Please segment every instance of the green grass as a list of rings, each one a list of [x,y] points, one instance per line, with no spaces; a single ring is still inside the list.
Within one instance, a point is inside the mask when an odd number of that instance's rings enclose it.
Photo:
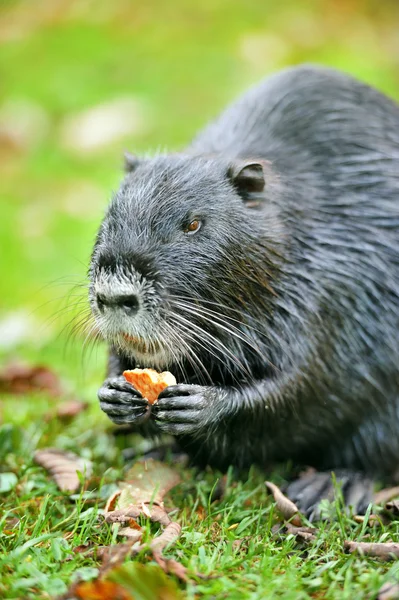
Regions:
[[[397,29],[399,5],[392,0],[289,0],[280,4],[270,0],[205,0],[198,5],[188,0],[134,2],[124,1],[8,1],[0,4],[0,177],[2,194],[0,228],[0,326],[14,317],[26,323],[24,332],[12,342],[0,338],[0,361],[4,362],[15,357],[49,366],[61,376],[67,394],[76,395],[90,403],[90,409],[67,424],[44,415],[53,414],[59,401],[42,395],[8,396],[1,400],[0,450],[1,472],[14,474],[1,479],[13,489],[1,492],[0,598],[49,598],[63,592],[75,577],[94,577],[99,564],[71,550],[87,542],[110,544],[114,533],[97,517],[116,481],[123,477],[122,449],[139,441],[113,435],[113,427],[97,406],[96,391],[105,374],[105,349],[100,347],[82,354],[83,338],[70,338],[63,327],[81,307],[72,304],[85,296],[85,288],[73,288],[73,283],[85,283],[86,270],[94,237],[109,196],[121,177],[122,151],[127,148],[134,152],[182,148],[192,135],[233,96],[275,69],[302,62],[320,62],[346,70],[398,98],[399,90]],[[397,563],[387,564],[342,553],[343,539],[358,539],[363,528],[348,517],[320,526],[316,542],[301,549],[290,536],[280,540],[270,534],[277,517],[263,485],[264,474],[254,471],[246,481],[229,481],[226,497],[220,502],[210,503],[210,494],[220,473],[181,469],[183,482],[170,494],[183,524],[183,537],[168,553],[195,571],[218,577],[181,586],[187,598],[374,598],[383,581],[399,576]],[[143,126],[140,131],[89,153],[75,152],[63,144],[61,132],[67,118],[96,105],[126,96],[134,98],[143,109]],[[77,451],[93,461],[94,472],[88,493],[73,501],[59,492],[43,470],[32,462],[35,448],[49,446]],[[5,134],[6,112],[23,102],[33,109],[40,129],[24,142]],[[387,527],[363,531],[375,540],[398,539],[398,521]],[[248,538],[239,551],[233,541]],[[11,528],[10,518],[19,518],[18,526]],[[14,131],[22,114],[14,118]]]

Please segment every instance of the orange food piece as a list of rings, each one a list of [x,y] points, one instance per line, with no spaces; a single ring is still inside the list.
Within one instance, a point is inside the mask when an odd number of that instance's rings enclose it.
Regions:
[[[133,370],[128,370],[123,372],[123,375],[127,381],[147,399],[150,404],[153,404],[157,399],[162,390],[169,386],[177,384],[175,377],[170,372],[166,371],[159,373],[152,369],[135,369]]]

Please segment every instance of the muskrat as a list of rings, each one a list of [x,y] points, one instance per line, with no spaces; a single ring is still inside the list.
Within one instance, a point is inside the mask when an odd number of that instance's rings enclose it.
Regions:
[[[262,467],[287,459],[322,470],[291,485],[289,493],[309,515],[331,488],[329,471],[334,470],[342,483],[345,500],[360,511],[370,499],[372,478],[392,477],[399,463],[399,107],[381,93],[345,74],[315,66],[302,66],[281,71],[247,92],[199,135],[184,152],[141,159],[127,155],[127,173],[108,209],[97,236],[90,267],[90,303],[99,329],[110,346],[109,375],[99,392],[100,406],[116,424],[133,423],[146,434],[171,433],[195,461],[224,469],[231,464],[241,468],[256,463]],[[122,370],[139,366],[171,371],[180,384],[166,389],[153,407],[121,377]]]

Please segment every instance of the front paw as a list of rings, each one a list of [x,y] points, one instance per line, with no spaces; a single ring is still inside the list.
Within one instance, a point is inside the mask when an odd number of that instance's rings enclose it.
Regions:
[[[132,386],[123,376],[108,378],[98,392],[98,396],[101,408],[113,422],[120,425],[133,423],[138,424],[142,423],[148,419],[150,415],[150,406],[147,400],[142,397],[141,393]]]
[[[210,409],[215,399],[216,393],[216,389],[212,387],[184,384],[178,384],[180,385],[170,386],[161,392],[157,401],[152,407],[152,417],[161,431],[168,434],[173,435],[192,434],[197,432],[206,426],[210,416]]]

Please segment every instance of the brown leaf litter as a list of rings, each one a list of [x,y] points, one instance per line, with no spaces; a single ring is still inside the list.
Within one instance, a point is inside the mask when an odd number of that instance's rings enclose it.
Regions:
[[[85,475],[85,477],[89,477],[91,473],[91,463],[79,457],[74,453],[61,450],[54,448],[45,448],[36,451],[34,455],[35,462],[47,470],[60,489],[65,492],[75,492],[80,488],[81,484],[78,475],[78,471]]]
[[[348,541],[348,540],[344,542],[344,551],[350,554],[356,552],[360,553],[360,554],[385,560],[392,560],[395,558],[399,558],[399,543],[387,542],[383,543]]]
[[[46,392],[56,398],[62,394],[62,389],[60,379],[52,370],[45,366],[41,365],[32,366],[21,362],[10,362],[0,370],[0,392],[8,394],[23,394],[42,391]]]
[[[266,486],[273,495],[274,499],[276,503],[276,507],[286,521],[290,521],[293,525],[297,527],[301,527],[302,523],[302,518],[299,511],[298,507],[282,493],[278,486],[271,482],[267,481],[265,483]]]
[[[397,497],[399,497],[399,486],[393,486],[395,487],[388,488],[381,490],[374,495],[374,499],[373,500],[374,504],[380,505],[384,505],[391,500],[392,500]]]
[[[166,572],[173,572],[186,581],[186,568],[176,561],[171,561],[162,556],[163,550],[177,540],[181,533],[181,528],[180,524],[171,520],[165,508],[163,500],[166,493],[181,481],[178,473],[163,463],[151,459],[146,461],[137,462],[127,474],[125,481],[120,484],[122,489],[111,496],[107,503],[104,516],[107,523],[126,525],[117,533],[135,541],[126,550],[128,555],[137,554],[143,550],[150,551],[157,562]],[[138,526],[136,519],[141,516],[145,516],[152,522],[158,523],[164,528],[161,534],[153,539],[149,544],[139,544],[144,531]]]

